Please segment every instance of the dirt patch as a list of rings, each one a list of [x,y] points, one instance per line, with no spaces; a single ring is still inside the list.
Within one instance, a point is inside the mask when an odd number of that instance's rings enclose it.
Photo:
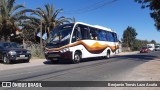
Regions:
[[[132,71],[127,79],[127,80],[140,81],[160,81],[160,59],[157,59],[150,61],[143,64],[137,67]]]

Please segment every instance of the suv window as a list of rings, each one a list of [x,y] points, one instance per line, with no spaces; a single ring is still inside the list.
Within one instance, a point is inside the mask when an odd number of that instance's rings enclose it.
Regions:
[[[10,44],[8,43],[4,43],[3,42],[2,47],[7,48],[11,47],[10,46]]]
[[[19,44],[15,43],[10,43],[10,47],[13,48],[21,48],[21,46]]]
[[[3,44],[1,42],[0,45],[1,49],[3,46]]]
[[[2,49],[4,48],[0,46],[0,49]]]

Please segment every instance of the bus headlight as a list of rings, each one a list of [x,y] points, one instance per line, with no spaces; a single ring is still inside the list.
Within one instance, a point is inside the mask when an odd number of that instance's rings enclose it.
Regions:
[[[69,48],[67,48],[64,50],[69,51]]]
[[[60,50],[61,53],[63,53],[63,50]]]
[[[62,53],[64,53],[71,50],[68,48],[66,48],[59,51]]]

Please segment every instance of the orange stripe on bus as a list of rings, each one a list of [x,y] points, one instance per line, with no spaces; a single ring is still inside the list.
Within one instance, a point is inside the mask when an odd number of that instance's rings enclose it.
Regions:
[[[83,45],[89,52],[97,54],[103,52],[107,47],[111,48],[112,52],[114,52],[119,48],[118,44],[117,46],[109,46],[108,44],[102,45],[100,43],[96,42],[92,45],[90,46],[85,43],[82,41],[78,41],[72,44],[66,45],[59,48],[55,48],[47,49],[45,50],[52,51],[57,51],[61,50],[65,48],[71,47],[79,45]]]

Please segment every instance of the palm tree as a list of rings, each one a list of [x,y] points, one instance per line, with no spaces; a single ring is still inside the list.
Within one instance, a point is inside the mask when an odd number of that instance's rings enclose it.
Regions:
[[[46,3],[45,8],[46,9],[40,8],[35,9],[37,10],[31,11],[32,12],[31,15],[35,15],[39,17],[38,18],[34,17],[36,18],[30,17],[31,22],[32,20],[32,25],[30,24],[26,24],[27,27],[34,29],[34,28],[31,27],[35,27],[35,32],[38,32],[36,33],[40,32],[40,47],[41,53],[40,55],[44,54],[43,53],[43,46],[44,44],[42,42],[42,35],[45,33],[47,33],[47,42],[49,41],[51,37],[52,29],[59,25],[66,23],[71,23],[69,22],[73,20],[69,18],[66,18],[63,16],[59,18],[57,18],[57,15],[64,9],[60,9],[54,10],[54,8],[53,4],[51,5],[47,4]]]
[[[38,8],[35,10],[34,11],[32,14],[37,15],[40,19],[40,21],[36,20],[39,21],[37,23],[41,24],[42,22],[43,29],[42,27],[43,31],[44,34],[44,32],[47,33],[47,38],[48,40],[51,36],[52,29],[59,25],[66,23],[71,23],[69,22],[73,20],[70,18],[66,18],[63,16],[59,18],[57,18],[57,16],[61,11],[62,13],[63,9],[59,9],[55,10],[54,9],[53,3],[52,5],[46,4],[45,7],[45,9],[41,8]]]
[[[24,22],[21,22],[20,26],[22,27],[21,31],[22,29],[22,35],[25,40],[27,40],[35,42],[36,41],[34,41],[38,31],[39,31],[39,24],[40,20],[34,17],[30,16],[23,16],[24,19],[26,19],[22,21]]]
[[[19,21],[21,20],[23,15],[25,14],[23,13],[30,11],[29,9],[24,9],[24,5],[20,4],[18,5],[14,5],[15,1],[16,0],[0,0],[1,5],[0,6],[0,12],[2,19],[2,30],[0,32],[1,36],[0,40],[3,36],[6,42],[7,39],[11,39],[15,38],[16,34],[16,29],[17,31]]]

